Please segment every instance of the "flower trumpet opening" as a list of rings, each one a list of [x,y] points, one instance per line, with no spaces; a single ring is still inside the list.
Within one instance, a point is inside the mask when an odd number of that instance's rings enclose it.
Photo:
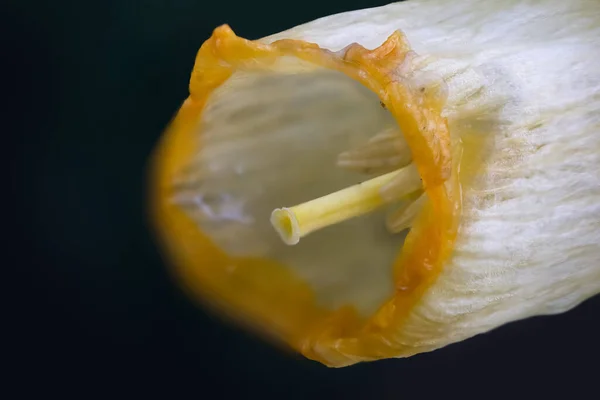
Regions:
[[[166,133],[156,153],[154,169],[153,215],[163,246],[187,289],[255,328],[280,339],[307,356],[332,366],[345,365],[359,359],[383,358],[397,350],[385,344],[418,299],[435,278],[452,250],[460,216],[459,178],[460,142],[452,139],[442,113],[445,97],[444,84],[418,70],[418,59],[401,32],[394,33],[379,47],[370,51],[355,43],[336,53],[302,41],[282,40],[267,45],[239,38],[224,25],[200,48],[190,83],[190,95]],[[395,235],[409,227],[408,236]]]

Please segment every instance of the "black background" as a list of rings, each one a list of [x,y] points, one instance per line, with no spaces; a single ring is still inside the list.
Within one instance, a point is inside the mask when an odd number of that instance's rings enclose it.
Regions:
[[[335,370],[283,353],[195,307],[171,281],[150,234],[144,214],[146,160],[161,133],[187,94],[188,79],[197,49],[217,25],[228,23],[239,36],[256,39],[325,15],[387,3],[368,1],[306,1],[298,2],[173,0],[105,1],[9,1],[2,17],[4,124],[3,138],[5,203],[4,244],[10,244],[3,263],[7,311],[4,330],[17,334],[4,344],[14,356],[8,368],[24,389],[40,390],[47,394],[75,391],[81,399],[107,388],[118,398],[126,386],[139,396],[156,393],[159,387],[167,389],[168,398],[198,397],[203,398],[256,397],[369,399],[449,397],[546,396],[590,390],[589,396],[596,399],[600,349],[599,298],[591,299],[567,314],[513,323],[467,341],[408,359],[388,360]]]

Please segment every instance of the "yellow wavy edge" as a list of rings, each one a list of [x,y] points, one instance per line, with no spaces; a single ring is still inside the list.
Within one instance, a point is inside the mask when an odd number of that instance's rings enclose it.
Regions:
[[[394,32],[379,48],[368,50],[355,43],[336,53],[300,40],[280,40],[267,45],[235,36],[229,26],[223,25],[214,30],[213,34],[201,47],[197,55],[189,86],[190,94],[163,135],[152,157],[149,177],[150,217],[160,245],[169,264],[173,265],[177,278],[192,295],[201,298],[203,304],[213,303],[239,321],[245,321],[252,329],[277,338],[305,356],[329,366],[338,367],[362,361],[394,357],[402,353],[403,345],[393,342],[411,310],[440,273],[454,246],[461,214],[461,198],[459,177],[461,145],[451,141],[446,119],[442,117],[442,105],[437,99],[429,98],[418,88],[410,88],[397,73],[411,49],[402,32]],[[214,245],[210,240],[184,212],[170,202],[172,179],[198,148],[197,125],[209,94],[226,80],[239,68],[265,68],[281,56],[293,56],[320,66],[340,71],[375,92],[397,121],[409,145],[429,199],[406,239],[401,253],[394,263],[396,289],[394,297],[390,299],[371,317],[365,320],[360,318],[352,306],[347,306],[332,312],[317,306],[312,289],[283,266],[266,259],[243,259],[230,257]]]

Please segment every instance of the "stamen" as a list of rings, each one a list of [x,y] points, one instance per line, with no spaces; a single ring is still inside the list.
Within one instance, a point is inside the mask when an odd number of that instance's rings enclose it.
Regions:
[[[315,231],[373,211],[389,202],[389,197],[392,192],[396,197],[394,201],[419,189],[421,185],[419,174],[414,166],[409,166],[327,195],[290,208],[283,208],[275,209],[271,215],[271,223],[286,244],[291,245],[297,244],[301,238]],[[382,189],[388,187],[385,198]]]
[[[392,180],[381,188],[381,197],[387,202],[395,201],[421,188],[422,184],[421,178],[415,165],[411,163],[411,164],[403,168],[404,173],[396,175]]]
[[[421,194],[416,200],[408,201],[396,210],[388,215],[386,219],[386,227],[390,233],[398,233],[411,227],[414,220],[425,202],[426,198],[426,194]]]
[[[366,145],[359,148],[342,153],[338,157],[337,162],[337,166],[351,170],[359,171],[365,173],[386,173],[408,165],[411,160],[411,154],[407,144],[400,132],[396,129],[389,129],[376,135],[369,140]]]

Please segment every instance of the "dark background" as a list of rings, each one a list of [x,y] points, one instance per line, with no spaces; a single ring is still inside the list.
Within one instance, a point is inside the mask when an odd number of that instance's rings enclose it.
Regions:
[[[80,399],[107,388],[118,397],[127,386],[140,396],[157,392],[158,387],[167,388],[170,398],[194,397],[221,398],[248,396],[253,397],[376,399],[420,397],[485,397],[503,394],[518,398],[527,393],[539,396],[585,392],[597,399],[598,361],[600,354],[599,298],[590,300],[568,313],[552,317],[539,317],[508,325],[459,344],[408,359],[382,361],[333,370],[313,362],[285,354],[195,307],[173,284],[155,246],[144,217],[144,175],[148,156],[164,128],[187,95],[187,83],[197,49],[216,26],[227,22],[239,36],[256,39],[328,14],[381,5],[387,2],[307,0],[300,2],[173,0],[95,1],[8,1],[2,15],[4,120],[2,150],[8,166],[4,168],[4,229],[8,250],[2,263],[8,295],[3,331],[17,334],[3,343],[12,357],[6,382],[22,382],[19,388],[52,394],[75,391]]]

